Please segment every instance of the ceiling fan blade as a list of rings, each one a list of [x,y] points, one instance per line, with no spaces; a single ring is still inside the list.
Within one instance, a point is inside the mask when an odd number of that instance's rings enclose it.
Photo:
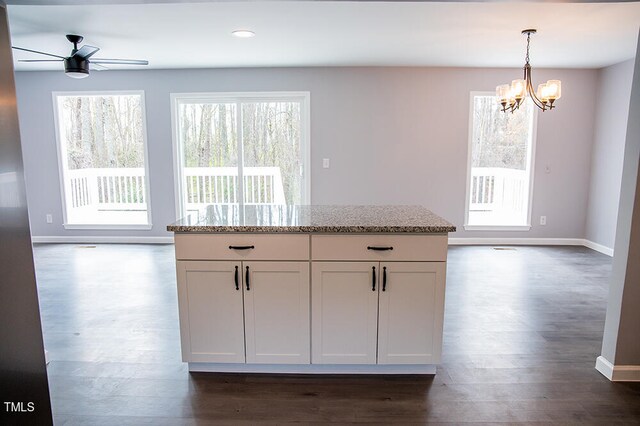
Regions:
[[[91,62],[90,65],[90,69],[93,70],[99,71],[108,70],[109,68],[105,66]]]
[[[55,60],[18,60],[18,62],[60,62],[63,60],[57,59]]]
[[[29,49],[18,47],[12,46],[13,49],[20,50],[33,53],[45,55],[53,57],[56,57],[61,59],[65,59],[65,57],[57,55],[39,51]]]
[[[76,51],[76,53],[72,57],[79,58],[89,59],[90,57],[100,50],[98,47],[91,46],[87,45],[85,45]]]
[[[91,59],[91,63],[106,64],[114,64],[135,65],[148,65],[149,61],[145,60],[119,59],[110,59],[96,58],[92,60]]]

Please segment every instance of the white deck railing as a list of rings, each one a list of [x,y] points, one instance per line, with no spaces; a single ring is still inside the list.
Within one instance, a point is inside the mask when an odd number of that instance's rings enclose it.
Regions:
[[[86,207],[96,207],[100,210],[146,210],[145,168],[89,168],[85,169],[68,170],[67,175],[67,188],[71,196],[71,207],[75,208]]]
[[[527,184],[527,173],[523,170],[500,168],[472,168],[472,172],[470,194],[470,211],[483,211],[506,210],[521,211],[526,204]]]
[[[193,210],[212,204],[234,204],[239,202],[238,197],[239,190],[238,185],[238,170],[234,167],[224,167],[204,168],[185,168],[184,173],[186,196],[186,210]],[[280,168],[276,167],[243,167],[244,205],[261,204],[286,204]]]
[[[86,168],[66,171],[66,187],[70,197],[70,207],[75,209],[86,207],[105,211],[112,210],[146,210],[145,168]],[[231,204],[238,203],[238,173],[235,167],[198,167],[184,169],[184,186],[187,210],[198,209],[210,204]],[[243,171],[244,197],[244,204],[286,204],[281,174],[279,167],[245,167]]]

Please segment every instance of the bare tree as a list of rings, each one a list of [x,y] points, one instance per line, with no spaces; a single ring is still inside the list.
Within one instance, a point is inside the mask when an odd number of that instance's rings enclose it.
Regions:
[[[533,111],[533,107],[530,102],[525,102],[514,114],[501,112],[499,105],[493,96],[475,96],[474,101],[472,167],[494,167],[524,170],[526,167],[528,140],[530,136],[530,128]]]

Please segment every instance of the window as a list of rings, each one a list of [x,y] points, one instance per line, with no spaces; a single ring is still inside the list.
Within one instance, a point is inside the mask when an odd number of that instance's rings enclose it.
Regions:
[[[502,112],[494,94],[472,93],[470,111],[470,131],[465,229],[470,230],[496,229],[509,230],[528,230],[530,226],[530,210],[532,186],[532,169],[535,135],[536,108],[528,98],[514,114]]]
[[[177,217],[183,217],[208,205],[309,204],[309,93],[277,92],[273,93],[201,94],[172,94],[176,174]]]
[[[64,227],[69,228],[100,228],[151,229],[149,198],[144,101],[144,93],[138,92],[86,92],[54,93],[54,108],[57,131],[57,139],[63,201]]]

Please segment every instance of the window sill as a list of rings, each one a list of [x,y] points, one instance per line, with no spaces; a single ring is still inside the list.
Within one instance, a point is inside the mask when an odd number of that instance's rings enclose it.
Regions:
[[[132,224],[130,225],[122,224],[63,224],[64,229],[73,230],[152,230],[152,224]]]
[[[529,231],[531,227],[530,225],[503,226],[499,225],[463,225],[464,229],[467,231]]]

